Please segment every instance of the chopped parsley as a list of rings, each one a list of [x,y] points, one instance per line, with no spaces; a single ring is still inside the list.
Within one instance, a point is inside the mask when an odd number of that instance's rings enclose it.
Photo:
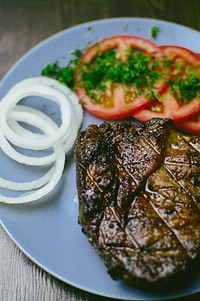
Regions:
[[[128,52],[126,61],[122,61],[116,58],[116,52],[113,50],[109,50],[102,53],[97,54],[94,60],[89,64],[84,64],[81,71],[82,75],[82,80],[80,84],[85,88],[88,95],[92,98],[98,102],[98,99],[96,99],[97,91],[105,90],[109,87],[110,83],[115,84],[120,84],[131,86],[138,88],[137,94],[144,92],[144,89],[153,89],[156,81],[161,77],[161,73],[159,70],[159,65],[157,59],[152,60],[150,56],[147,56],[139,52],[133,50]]]
[[[89,63],[84,62],[80,64],[79,71],[79,78],[78,85],[86,90],[88,96],[92,98],[95,103],[101,103],[102,99],[109,104],[109,89],[121,83],[126,94],[127,102],[132,100],[142,93],[146,93],[146,96],[151,99],[157,99],[158,103],[162,101],[160,95],[155,90],[155,84],[159,79],[166,80],[169,84],[171,90],[177,99],[179,101],[185,104],[197,97],[200,99],[200,79],[197,75],[199,66],[197,66],[197,73],[194,66],[191,66],[184,61],[179,60],[176,62],[165,57],[159,59],[133,49],[127,51],[125,60],[121,60],[115,49],[111,49],[97,54],[93,60]],[[82,52],[79,50],[72,52],[72,58],[66,66],[60,67],[57,62],[53,64],[49,64],[42,70],[41,74],[48,77],[53,78],[73,89],[74,89],[74,82],[73,73],[81,57]],[[156,25],[151,25],[151,35],[155,37],[159,30]]]
[[[160,29],[156,24],[155,26],[154,24],[150,26],[149,29],[149,33],[150,37],[155,38],[156,38],[160,30]]]
[[[89,26],[87,27],[87,31],[92,32],[94,31],[93,27]]]
[[[189,69],[189,71],[185,73],[185,77],[183,78],[180,76],[175,79],[177,80],[173,80],[173,79],[169,81],[171,89],[178,100],[181,101],[186,104],[187,103],[191,101],[193,99],[197,97],[198,97],[200,101],[200,78],[198,78],[195,74],[193,69]]]
[[[81,53],[78,49],[77,51],[72,52],[73,57],[70,61],[68,65],[64,67],[60,67],[57,63],[57,62],[53,64],[49,64],[42,70],[41,74],[48,77],[53,78],[73,89],[74,88],[73,73],[75,67],[81,55]]]

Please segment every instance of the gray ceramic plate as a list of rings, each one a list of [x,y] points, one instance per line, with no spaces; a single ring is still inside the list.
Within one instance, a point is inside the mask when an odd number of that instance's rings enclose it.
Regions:
[[[75,168],[73,157],[73,152],[66,158],[66,168],[61,181],[56,189],[49,195],[38,202],[25,205],[11,206],[0,203],[0,219],[5,230],[20,249],[35,263],[51,274],[69,284],[92,293],[117,299],[130,300],[149,300],[173,298],[188,295],[200,291],[200,274],[186,285],[178,289],[157,294],[142,291],[131,288],[119,281],[114,281],[108,276],[104,266],[82,233],[77,221],[78,205],[73,200],[76,193]],[[39,75],[42,68],[48,63],[59,62],[62,66],[70,59],[69,53],[73,50],[82,48],[104,37],[117,34],[132,34],[150,39],[149,34],[149,26],[155,24],[159,26],[160,31],[155,41],[158,45],[163,44],[174,44],[188,47],[192,50],[200,52],[200,33],[194,30],[179,25],[157,20],[136,18],[121,18],[119,19],[107,19],[79,25],[61,32],[47,39],[35,47],[25,55],[14,65],[1,82],[0,89],[0,98],[16,83],[25,78]],[[12,162],[0,152],[1,175],[17,180],[31,177],[37,174],[37,170],[31,171]],[[100,123],[100,120],[85,113],[84,118],[83,128],[92,123]],[[34,105],[50,112],[53,108],[45,106],[41,101],[34,101]]]

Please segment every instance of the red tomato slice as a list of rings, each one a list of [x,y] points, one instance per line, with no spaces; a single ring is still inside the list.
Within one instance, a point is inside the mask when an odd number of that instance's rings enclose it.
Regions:
[[[154,57],[159,57],[163,55],[161,48],[157,46],[153,43],[145,39],[136,36],[128,35],[119,35],[117,36],[112,36],[104,39],[94,44],[87,49],[83,54],[82,58],[84,62],[88,62],[90,63],[98,53],[101,53],[107,51],[107,50],[117,48],[118,51],[124,55],[127,50],[127,48],[133,48],[141,50],[146,52]]]
[[[131,115],[140,110],[145,108],[151,104],[153,101],[146,96],[147,93],[141,94],[133,98],[128,98],[127,93],[125,86],[119,83],[111,84],[111,86],[106,93],[102,92],[101,103],[95,102],[87,93],[85,88],[80,85],[81,79],[80,71],[85,63],[90,64],[95,58],[98,54],[103,53],[111,49],[115,49],[116,53],[116,56],[120,57],[121,62],[126,60],[126,54],[128,49],[136,49],[148,56],[150,56],[153,58],[158,57],[162,57],[162,50],[158,47],[149,41],[138,37],[126,35],[122,36],[114,36],[104,39],[88,48],[82,57],[74,73],[74,80],[77,94],[79,98],[83,103],[83,107],[93,114],[101,118],[109,120],[124,118]],[[163,80],[158,80],[155,84],[154,92],[161,93],[166,87],[166,83],[163,82]]]
[[[192,65],[196,65],[198,60],[199,60],[199,55],[188,49],[180,46],[168,45],[163,45],[159,47],[162,49],[164,55],[170,59],[173,60],[179,59],[180,58],[184,60],[190,64]]]
[[[89,111],[90,113],[103,119],[112,120],[121,119],[131,115],[135,112],[147,107],[151,102],[151,100],[141,96],[142,97],[137,97],[134,101],[134,103],[130,104],[125,101],[123,87],[120,85],[116,86],[118,87],[112,89],[112,93],[113,105],[110,107],[106,107],[102,105],[93,102],[93,101],[87,94],[84,89],[80,88],[77,88],[76,92],[80,100],[83,101],[83,107]]]
[[[145,121],[155,117],[165,118],[169,118],[173,119],[176,124],[191,117],[195,115],[200,111],[200,102],[199,97],[194,98],[186,104],[177,100],[170,90],[169,88],[166,93],[166,90],[161,97],[162,101],[157,101],[151,106],[139,112],[135,113],[133,117],[141,121]],[[185,62],[191,66],[194,66],[200,70],[199,59],[199,55],[185,48],[177,46],[170,46],[161,46],[163,53],[166,57],[173,61],[181,61]],[[171,72],[173,73],[173,69]],[[183,67],[184,70],[184,64]],[[183,75],[185,74],[180,74]]]
[[[150,107],[135,113],[133,117],[141,121],[146,121],[152,118],[170,118],[174,120],[174,123],[177,123],[187,119],[193,116],[199,111],[200,111],[200,101],[199,99],[195,99],[193,100],[189,103],[182,106],[179,106],[178,102],[177,101],[171,93],[167,92],[166,92],[162,94],[161,98],[161,102],[157,102],[152,106]]]
[[[132,116],[138,120],[142,121],[146,121],[153,118],[171,118],[173,112],[175,112],[179,109],[178,104],[176,100],[173,96],[173,95],[168,92],[162,94],[160,102],[156,102],[156,100],[153,105],[149,108],[147,108],[138,112],[137,112]]]
[[[191,118],[189,118],[189,119],[176,124],[176,127],[181,130],[187,133],[194,134],[198,134],[199,136],[200,132],[200,113],[197,114]]]

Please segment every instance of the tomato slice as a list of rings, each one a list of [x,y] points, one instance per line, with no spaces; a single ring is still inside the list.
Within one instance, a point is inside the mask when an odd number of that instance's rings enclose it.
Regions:
[[[141,121],[145,121],[150,119],[154,117],[169,118],[173,119],[176,124],[191,117],[195,115],[200,111],[200,93],[198,92],[196,96],[192,99],[185,103],[179,99],[177,95],[178,93],[176,89],[172,89],[169,87],[162,95],[160,99],[154,102],[154,104],[144,110],[135,113],[133,117]],[[199,55],[195,53],[188,49],[182,47],[176,46],[168,46],[161,46],[163,53],[170,62],[168,81],[172,80],[175,84],[176,88],[176,81],[182,82],[187,81],[187,75],[188,70],[195,70],[195,75],[198,79],[200,76],[200,64]],[[189,85],[186,89],[193,90]],[[194,77],[191,78],[194,79]]]
[[[172,114],[178,110],[178,104],[176,100],[173,96],[173,95],[168,92],[161,94],[160,102],[154,101],[154,104],[150,107],[135,113],[135,114],[132,116],[138,120],[142,121],[146,121],[153,118],[171,118]]]
[[[200,113],[197,114],[187,120],[181,122],[176,124],[176,127],[181,130],[187,133],[194,134],[198,134],[199,136],[200,132]]]
[[[188,63],[192,65],[196,65],[198,60],[199,60],[199,54],[194,52],[189,49],[180,46],[170,45],[161,45],[160,47],[162,50],[164,55],[171,60],[183,59],[184,60]]]
[[[147,107],[152,103],[152,99],[148,96],[149,91],[143,86],[136,87],[131,80],[128,84],[123,82],[110,80],[105,83],[106,88],[98,89],[94,87],[91,94],[84,85],[84,81],[83,79],[86,73],[85,70],[91,70],[95,72],[94,63],[95,59],[99,58],[99,55],[105,54],[109,51],[114,51],[115,60],[113,61],[112,72],[115,72],[115,62],[127,62],[127,54],[130,50],[141,53],[145,59],[151,58],[151,64],[162,57],[162,50],[151,42],[142,38],[128,35],[120,35],[107,38],[100,41],[88,48],[82,56],[74,72],[75,89],[79,99],[83,102],[83,107],[96,116],[109,120],[124,118],[133,114],[138,111]],[[152,91],[156,93],[161,93],[166,88],[166,84],[162,78],[154,81],[154,85]],[[93,72],[93,79],[97,75]],[[141,89],[146,91],[141,93]],[[160,68],[158,63],[157,69]]]
[[[173,95],[168,91],[164,93],[163,93],[161,97],[161,102],[154,102],[154,104],[150,107],[135,113],[133,117],[141,121],[146,121],[152,118],[170,118],[174,120],[174,123],[177,123],[187,119],[193,116],[198,112],[200,111],[200,100],[196,98],[197,99],[193,99],[190,103],[180,106],[179,105],[177,101]]]

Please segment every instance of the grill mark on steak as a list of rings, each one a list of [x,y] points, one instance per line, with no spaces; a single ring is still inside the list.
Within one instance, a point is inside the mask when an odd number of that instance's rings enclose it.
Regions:
[[[186,244],[185,243],[185,239],[183,239],[183,233],[182,236],[179,228],[178,230],[173,228],[174,226],[174,224],[169,222],[168,219],[169,215],[175,211],[171,209],[168,210],[164,209],[164,211],[165,213],[159,211],[159,210],[151,201],[152,208],[157,212],[160,217],[165,223],[170,230],[174,235],[180,244],[184,249],[188,255],[189,257],[194,258],[196,255],[194,251],[195,251],[193,246],[189,246]]]
[[[155,119],[137,126],[130,123],[115,124],[103,123],[100,127],[93,125],[88,127],[77,140],[75,146],[75,154],[77,173],[77,185],[79,200],[79,222],[84,232],[106,265],[111,276],[115,279],[122,279],[131,284],[141,288],[150,287],[155,283],[163,284],[169,279],[176,279],[186,268],[192,259],[197,258],[200,244],[200,215],[199,184],[200,174],[199,155],[200,145],[198,137],[191,137],[178,133],[171,128],[172,121],[168,119]]]
[[[173,149],[168,149],[170,150],[165,160],[165,167],[179,184],[190,196],[200,209],[200,137],[190,137],[186,136],[186,139],[182,134],[176,142],[176,147]],[[184,162],[183,160],[184,157]]]
[[[155,170],[160,163],[162,158],[161,154],[163,150],[163,145],[162,143],[165,139],[167,130],[166,126],[162,126],[162,131],[157,131],[158,125],[154,123],[150,124],[143,125],[142,127],[134,127],[128,128],[128,132],[124,132],[115,139],[113,143],[117,145],[117,149],[115,155],[116,159],[119,164],[117,166],[117,174],[120,181],[117,198],[117,203],[119,207],[122,206],[124,207],[129,205],[133,198],[134,194],[136,194],[138,190],[145,180],[153,170]],[[149,140],[150,142],[146,142]]]
[[[168,187],[163,197],[163,203],[168,198],[179,197],[181,196],[182,203],[177,201],[175,202],[178,208],[179,209],[173,208],[167,209],[167,212],[161,210],[155,201],[151,201],[151,203],[154,208],[174,233],[190,257],[196,257],[199,246],[200,240],[199,236],[200,228],[198,216],[200,215],[193,212],[199,212],[199,205],[198,200],[200,192],[199,186],[194,187],[190,182],[191,177],[188,171],[193,168],[197,168],[197,174],[200,179],[200,159],[199,152],[190,147],[189,141],[194,138],[180,134],[172,130],[170,133],[168,141],[171,142],[166,145],[164,165],[160,170],[153,174],[155,175],[161,171],[159,178],[163,178],[162,168],[164,168],[173,179],[168,178],[170,185],[174,186],[174,192],[179,191],[179,196],[172,195],[169,197],[169,189],[173,189],[173,187]],[[192,223],[193,235],[197,235],[196,240],[196,244],[191,244],[192,239],[187,240],[189,234],[184,231],[185,227],[190,228],[190,223]],[[177,227],[168,217],[174,214],[179,228],[178,230]],[[161,202],[160,197],[165,191],[163,187],[162,192],[159,196],[159,202]],[[183,170],[181,177],[178,173]],[[164,176],[165,184],[168,179]],[[195,216],[196,224],[192,220]],[[187,191],[189,186],[191,192]],[[188,214],[193,216],[189,218]],[[162,190],[161,186],[158,190]],[[195,138],[197,143],[198,138]],[[173,184],[173,180],[176,182]],[[180,185],[181,189],[178,189]],[[159,180],[154,182],[159,182]],[[187,214],[186,217],[185,210]]]
[[[167,225],[176,236],[185,249],[189,256],[193,258],[197,255],[197,251],[199,251],[200,237],[200,222],[199,211],[197,206],[191,198],[162,166],[158,171],[153,174],[148,180],[148,185],[151,190],[149,197],[153,207]],[[185,232],[191,223],[192,226],[189,233]],[[158,181],[161,177],[163,179],[162,183]],[[155,186],[158,185],[158,188]]]

